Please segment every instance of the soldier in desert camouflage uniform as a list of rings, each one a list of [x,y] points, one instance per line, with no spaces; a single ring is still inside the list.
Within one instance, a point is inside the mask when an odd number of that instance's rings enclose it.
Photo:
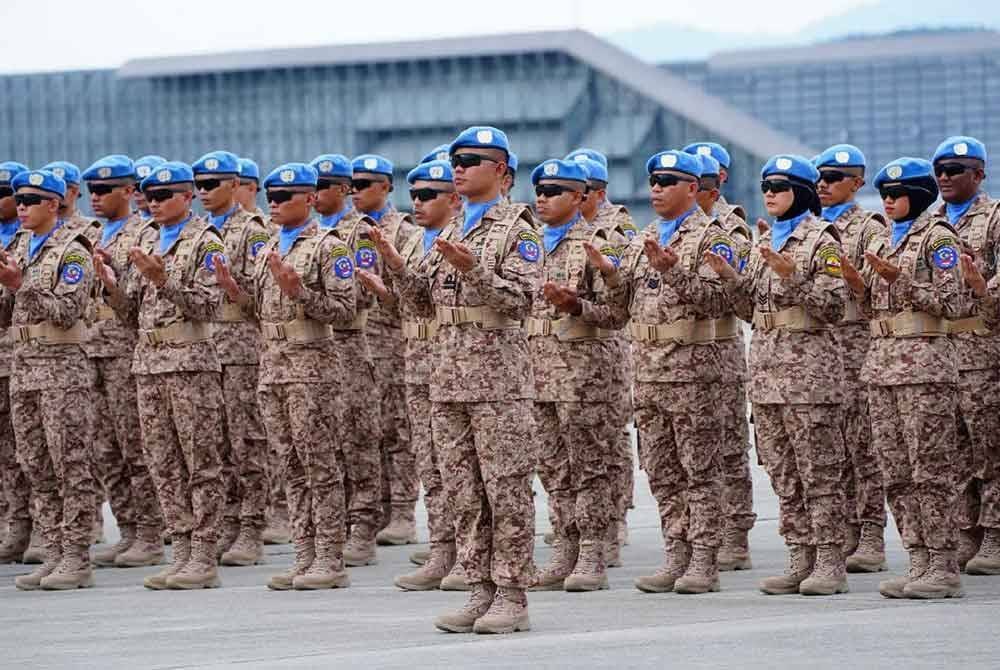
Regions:
[[[139,183],[151,174],[152,170],[167,160],[161,156],[155,155],[146,155],[135,160],[134,164],[136,172],[137,182]],[[143,220],[150,220],[152,217],[148,201],[140,188],[136,188],[133,194],[134,202],[136,210]]]

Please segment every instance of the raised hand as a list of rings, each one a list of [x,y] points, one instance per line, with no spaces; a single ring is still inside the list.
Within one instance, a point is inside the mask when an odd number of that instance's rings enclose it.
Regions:
[[[386,286],[381,277],[376,274],[363,270],[357,270],[357,276],[362,285],[364,286],[382,300],[387,300],[391,294],[389,290]]]
[[[108,291],[114,291],[117,287],[116,277],[114,271],[105,258],[105,256],[96,252],[93,256],[94,271],[97,277]]]
[[[543,294],[546,300],[555,307],[557,311],[574,315],[579,315],[582,311],[582,304],[576,292],[568,287],[561,286],[553,282],[546,282],[543,287]]]
[[[374,227],[369,230],[369,235],[378,252],[382,257],[387,266],[392,270],[398,272],[404,267],[404,260],[392,244],[382,233],[379,229]]]
[[[303,287],[300,275],[295,271],[294,267],[289,264],[283,262],[277,251],[271,251],[267,257],[267,261],[270,272],[278,284],[281,291],[290,297],[296,298],[301,294]]]
[[[651,238],[644,239],[644,252],[648,259],[651,266],[660,273],[666,272],[672,268],[678,261],[678,256],[673,250],[667,247],[661,247],[656,241]]]
[[[727,280],[735,280],[739,276],[736,270],[730,264],[728,260],[724,257],[711,251],[704,251],[703,258],[707,265],[721,278]]]
[[[864,279],[859,272],[846,256],[841,258],[841,265],[842,277],[845,283],[856,296],[862,297],[865,292],[865,283]]]
[[[233,277],[228,266],[227,262],[221,255],[217,255],[213,261],[213,265],[218,283],[225,292],[230,301],[234,303],[239,303],[244,294],[242,290]]]
[[[584,242],[583,244],[589,264],[600,272],[604,276],[609,276],[615,273],[617,269],[613,262],[606,256],[599,251],[598,248],[588,242]]]
[[[475,257],[472,253],[466,246],[459,243],[454,243],[438,238],[434,243],[447,262],[460,272],[469,272],[475,267],[476,261]]]
[[[987,282],[979,270],[972,255],[963,252],[960,257],[960,261],[963,278],[966,284],[974,293],[978,297],[983,298],[987,293]]]
[[[769,232],[770,228],[769,224],[762,218],[758,218],[756,222],[756,226],[758,233],[762,236]]]
[[[767,245],[763,245],[758,248],[764,260],[773,271],[783,279],[785,279],[793,275],[796,269],[794,259],[787,255],[778,253],[774,251]]]
[[[866,251],[865,256],[866,261],[873,270],[889,283],[893,283],[900,275],[900,269],[899,267],[887,262],[874,254]]]
[[[12,291],[17,291],[20,287],[22,283],[22,272],[15,258],[5,251],[0,250],[0,283]]]
[[[161,255],[155,254],[150,255],[138,247],[133,247],[130,252],[129,255],[132,262],[138,271],[147,279],[157,287],[162,287],[166,282],[167,278],[165,270],[165,263]]]

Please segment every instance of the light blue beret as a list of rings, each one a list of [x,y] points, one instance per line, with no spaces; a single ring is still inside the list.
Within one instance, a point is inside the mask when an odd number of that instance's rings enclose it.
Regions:
[[[82,173],[82,180],[87,181],[132,179],[136,178],[136,170],[133,161],[127,156],[119,154],[114,154],[103,157],[95,162]]]
[[[537,185],[540,181],[545,179],[577,181],[587,183],[588,176],[584,168],[578,162],[556,159],[548,159],[535,167],[531,174],[531,181],[533,185]]]
[[[79,185],[81,180],[81,169],[76,165],[66,161],[54,161],[45,165],[40,169],[52,172],[56,176],[61,178],[68,184]]]
[[[647,173],[651,174],[654,172],[667,170],[685,173],[699,178],[702,173],[701,162],[697,155],[678,150],[666,150],[658,153],[649,158],[646,164]]]
[[[352,159],[352,167],[353,173],[369,173],[386,175],[391,178],[393,174],[393,163],[383,156],[371,154],[363,154]]]
[[[608,160],[605,154],[593,149],[587,148],[578,148],[566,155],[565,160],[570,160],[574,161],[586,158],[598,162],[606,168],[608,164]]]
[[[313,159],[309,164],[315,168],[320,178],[345,178],[350,179],[353,173],[352,162],[346,156],[339,154],[322,154]]]
[[[242,179],[250,179],[259,182],[260,176],[259,166],[256,162],[248,158],[239,158],[239,174]]]
[[[453,180],[453,172],[450,163],[446,160],[434,160],[419,165],[412,169],[407,175],[407,182],[411,185],[418,180],[452,182]]]
[[[712,142],[697,142],[687,145],[683,150],[687,153],[699,155],[710,155],[718,161],[720,166],[728,170],[731,164],[731,158],[729,153],[725,147],[718,143]]]
[[[701,177],[719,177],[721,168],[719,161],[710,154],[698,154],[697,156],[701,163],[702,172]]]
[[[315,168],[305,163],[294,162],[284,164],[271,171],[264,180],[264,188],[281,187],[306,186],[316,187],[318,181],[318,174]]]
[[[859,167],[864,168],[866,165],[866,158],[860,149],[855,146],[847,144],[837,144],[826,149],[813,159],[814,166],[818,168],[823,167]]]
[[[194,174],[192,169],[188,164],[177,161],[168,161],[157,165],[150,174],[141,181],[140,188],[142,191],[159,186],[167,186],[177,184],[189,183],[193,184],[194,178]]]
[[[230,152],[222,150],[216,150],[206,154],[193,163],[191,167],[195,175],[223,174],[228,175],[239,175],[240,169],[239,160],[238,156]]]
[[[902,182],[913,179],[933,177],[933,164],[924,159],[911,157],[901,157],[888,163],[879,171],[874,180],[874,186],[877,190],[887,183]]]
[[[164,157],[157,155],[146,155],[135,160],[134,164],[136,177],[140,180],[145,179],[156,167],[168,161]]]
[[[22,172],[28,171],[30,169],[25,165],[15,161],[5,161],[0,163],[0,184],[9,184],[16,175]]]
[[[581,154],[572,159],[568,159],[582,167],[587,175],[588,180],[602,182],[606,184],[609,180],[608,172],[606,166],[598,161]]]
[[[762,179],[772,175],[783,175],[796,178],[814,184],[819,180],[819,173],[812,161],[802,156],[789,154],[775,155],[767,161],[761,172]]]
[[[449,160],[449,151],[450,145],[446,143],[447,144],[442,144],[436,147],[430,152],[423,157],[420,161],[421,164],[437,160]]]
[[[454,154],[458,148],[488,148],[501,150],[509,155],[510,150],[508,138],[504,132],[494,127],[488,126],[472,126],[461,132],[449,146],[449,153]]]
[[[62,178],[57,176],[48,170],[41,169],[21,172],[14,176],[11,185],[15,191],[28,187],[43,190],[57,195],[61,198],[65,196],[66,190],[66,183]]]
[[[966,158],[979,159],[985,163],[987,160],[987,153],[985,145],[978,139],[968,136],[952,136],[945,140],[939,145],[934,154],[932,159],[935,163],[940,160],[951,158]]]

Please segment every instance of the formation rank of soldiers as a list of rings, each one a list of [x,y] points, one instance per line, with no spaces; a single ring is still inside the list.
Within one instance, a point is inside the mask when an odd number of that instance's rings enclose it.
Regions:
[[[771,222],[748,227],[742,209],[719,196],[731,161],[723,146],[707,142],[657,153],[646,162],[655,221],[639,233],[624,208],[607,201],[607,159],[589,148],[541,163],[531,173],[536,210],[507,198],[518,164],[502,130],[472,126],[408,173],[413,218],[387,205],[394,166],[385,157],[326,155],[276,168],[261,181],[254,162],[217,150],[189,165],[156,157],[106,156],[84,171],[62,161],[34,170],[13,162],[0,163],[0,313],[4,327],[2,470],[8,526],[1,559],[40,562],[16,588],[62,590],[93,585],[93,567],[164,564],[164,539],[173,543],[170,564],[143,582],[151,590],[219,587],[218,566],[259,563],[265,538],[294,543],[295,563],[267,583],[272,590],[347,588],[349,567],[375,563],[377,544],[415,543],[414,506],[423,484],[431,548],[411,556],[420,568],[395,580],[399,588],[467,590],[466,604],[434,622],[442,631],[490,633],[529,630],[526,591],[607,589],[607,568],[619,565],[634,470],[625,424],[637,421],[640,461],[660,510],[664,565],[635,583],[641,591],[693,594],[719,590],[719,570],[751,568],[747,536],[754,523],[746,400],[751,400],[757,452],[778,498],[789,569],[759,583],[764,594],[831,595],[848,590],[847,571],[884,571],[885,500],[894,515],[910,560],[907,572],[878,586],[886,598],[961,597],[961,573],[1000,574],[1000,393],[1000,287],[996,275],[1000,204],[981,192],[987,149],[973,137],[949,137],[929,160],[900,157],[874,176],[885,214],[864,211],[854,200],[869,167],[857,147],[837,144],[814,158],[778,154],[762,167],[761,191]],[[548,492],[553,550],[546,566],[533,565],[535,472]],[[121,542],[90,554],[100,502],[108,499],[121,530]],[[82,184],[99,221],[76,213]],[[255,208],[258,186],[265,190],[270,217]],[[747,362],[741,321],[753,326]],[[194,197],[209,214],[192,215]]]

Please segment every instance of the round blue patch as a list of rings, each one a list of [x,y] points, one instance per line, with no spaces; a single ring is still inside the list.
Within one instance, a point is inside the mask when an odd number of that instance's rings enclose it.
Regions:
[[[80,282],[84,276],[84,268],[79,263],[71,262],[63,266],[61,277],[63,282],[70,285],[74,285]]]
[[[267,244],[263,241],[259,241],[252,244],[251,249],[251,255],[254,259],[263,247]]]
[[[621,259],[618,255],[607,254],[605,257],[613,264],[615,268],[619,268],[621,263]]]
[[[524,260],[532,263],[537,262],[540,256],[540,250],[538,244],[531,240],[522,240],[518,245],[517,249]]]
[[[221,252],[211,251],[205,255],[204,264],[205,269],[211,272],[215,273],[215,264],[218,259],[225,263],[225,256]]]
[[[373,267],[377,260],[377,253],[372,249],[368,247],[362,247],[357,250],[355,256],[355,261],[358,267],[365,269]]]
[[[936,249],[933,253],[933,261],[936,267],[943,270],[947,270],[955,267],[958,262],[959,255],[956,248],[950,245]]]
[[[719,242],[712,245],[710,249],[714,253],[724,258],[728,263],[732,263],[734,256],[732,247],[724,243]]]
[[[636,235],[638,230],[634,230],[630,228],[626,228],[624,231],[625,236],[627,240],[632,240]]]
[[[346,256],[339,256],[334,263],[334,270],[335,274],[338,278],[345,279],[352,277],[354,269],[350,258]]]

